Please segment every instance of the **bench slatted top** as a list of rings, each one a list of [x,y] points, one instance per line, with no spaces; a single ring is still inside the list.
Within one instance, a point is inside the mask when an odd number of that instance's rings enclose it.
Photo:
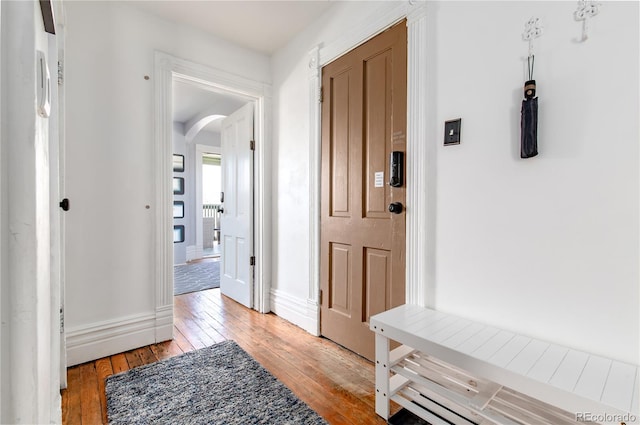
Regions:
[[[640,379],[638,366],[606,358],[517,334],[452,315],[413,305],[404,305],[371,317],[370,326],[373,331],[471,372],[573,413],[583,412],[639,415]]]

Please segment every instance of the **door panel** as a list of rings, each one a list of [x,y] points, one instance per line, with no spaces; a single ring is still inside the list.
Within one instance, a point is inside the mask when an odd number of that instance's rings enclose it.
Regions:
[[[249,103],[225,119],[222,124],[222,186],[224,195],[223,210],[221,217],[222,263],[221,278],[221,293],[248,307],[252,307],[253,293],[253,285],[250,259],[253,254],[253,192],[252,188],[253,176],[253,152],[250,148],[250,143],[253,138],[253,104]]]
[[[387,250],[381,250],[373,248],[365,248],[364,266],[365,274],[365,288],[366,294],[364,298],[365,302],[363,310],[365,314],[361,320],[368,322],[368,318],[372,315],[387,310],[386,301],[389,296],[376,296],[376,294],[386,294],[391,284],[391,252]]]
[[[387,210],[390,202],[405,202],[405,187],[389,187],[389,158],[391,151],[406,151],[406,23],[403,22],[379,35],[323,68],[322,83],[324,97],[322,107],[322,195],[321,218],[321,334],[370,359],[374,358],[374,334],[367,328],[370,316],[404,303],[405,295],[405,214],[392,214]]]
[[[390,60],[391,52],[387,50],[382,53],[364,61],[364,77],[363,92],[365,136],[363,140],[366,158],[364,162],[366,181],[364,187],[366,203],[365,216],[369,218],[389,219],[388,207],[389,191],[389,186],[383,182],[389,179],[385,169],[389,156],[389,138],[391,123],[391,115],[386,113],[391,110],[391,83]],[[376,187],[376,173],[378,173],[378,184]],[[381,181],[383,186],[379,187]]]
[[[350,216],[349,187],[349,162],[350,158],[349,151],[349,110],[350,78],[351,70],[348,69],[332,78],[330,88],[332,135],[330,143],[331,157],[331,204],[332,216],[339,216],[346,217]]]
[[[331,277],[329,295],[329,308],[334,312],[349,317],[351,310],[351,254],[351,247],[347,245],[333,243],[331,246]]]

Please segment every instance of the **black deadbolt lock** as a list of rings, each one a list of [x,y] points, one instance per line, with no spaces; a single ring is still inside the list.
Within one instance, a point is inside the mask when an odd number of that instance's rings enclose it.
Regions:
[[[403,205],[399,202],[394,202],[390,204],[389,205],[388,209],[390,213],[399,214],[403,211]]]
[[[69,211],[70,205],[69,199],[68,198],[64,198],[59,204],[60,207],[65,211]]]
[[[404,167],[404,152],[400,151],[392,151],[390,158],[390,176],[389,185],[393,187],[400,187],[403,185]]]

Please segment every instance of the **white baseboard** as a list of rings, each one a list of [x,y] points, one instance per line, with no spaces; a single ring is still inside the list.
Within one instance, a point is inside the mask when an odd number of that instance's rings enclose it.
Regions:
[[[273,288],[270,292],[271,311],[280,317],[300,327],[310,333],[319,336],[318,309],[317,302],[297,297]]]
[[[173,308],[174,308],[173,304],[168,305],[156,308],[155,327],[155,343],[171,340],[173,339],[174,321]]]
[[[156,343],[156,315],[152,313],[131,316],[117,320],[102,322],[76,328],[69,328],[66,333],[67,347],[67,366],[71,366],[140,347]],[[159,321],[166,321],[168,314],[163,311],[163,317]],[[162,333],[166,335],[166,322],[161,327]]]
[[[308,332],[316,336],[321,336],[320,329],[320,307],[317,301],[311,299],[307,299],[307,316],[309,319],[309,329],[307,329]]]

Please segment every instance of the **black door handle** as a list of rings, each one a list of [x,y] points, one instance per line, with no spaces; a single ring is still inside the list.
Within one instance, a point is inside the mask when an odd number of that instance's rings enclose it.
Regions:
[[[403,205],[399,202],[395,202],[388,205],[390,206],[388,208],[389,212],[396,214],[398,214],[402,213],[403,209]]]
[[[59,204],[59,205],[63,210],[64,211],[69,211],[70,207],[70,203],[68,198],[64,198]]]

